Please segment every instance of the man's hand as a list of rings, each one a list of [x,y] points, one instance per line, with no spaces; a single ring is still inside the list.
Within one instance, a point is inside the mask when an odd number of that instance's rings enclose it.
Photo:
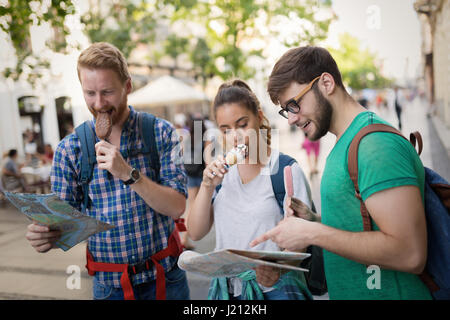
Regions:
[[[312,238],[314,234],[314,228],[317,223],[308,221],[303,219],[291,216],[282,220],[277,226],[254,240],[249,245],[253,247],[267,240],[271,240],[277,244],[281,248],[291,251],[303,251],[307,247],[312,244]]]
[[[61,237],[61,231],[51,231],[48,227],[35,224],[30,224],[27,228],[28,232],[26,234],[26,238],[30,243],[33,248],[38,252],[43,253],[47,252],[54,247],[54,243]]]
[[[297,217],[310,221],[320,221],[320,216],[319,216],[315,213],[305,204],[300,200],[294,197],[287,197],[286,200],[286,217],[294,216]]]
[[[279,280],[280,276],[280,269],[269,266],[266,266],[262,265],[264,266],[259,266],[255,268],[256,274],[256,281],[260,284],[266,287],[271,287]]]
[[[108,171],[115,177],[123,181],[129,180],[129,174],[132,169],[122,156],[118,147],[105,141],[106,140],[102,140],[95,145],[95,147],[97,160],[99,169],[103,169]]]

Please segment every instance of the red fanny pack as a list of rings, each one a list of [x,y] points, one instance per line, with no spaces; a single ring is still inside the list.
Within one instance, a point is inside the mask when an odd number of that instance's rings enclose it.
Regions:
[[[177,257],[182,253],[183,247],[180,240],[179,233],[186,231],[183,219],[179,219],[175,221],[175,228],[168,240],[168,247],[156,253],[146,260],[140,263],[134,265],[98,262],[94,262],[92,255],[87,248],[86,250],[87,256],[87,262],[86,266],[89,275],[94,276],[96,272],[121,272],[122,274],[120,281],[124,294],[125,300],[135,300],[132,284],[130,279],[130,275],[134,275],[142,272],[146,270],[151,270],[153,264],[156,268],[156,300],[166,300],[165,273],[163,266],[159,262],[168,256]]]

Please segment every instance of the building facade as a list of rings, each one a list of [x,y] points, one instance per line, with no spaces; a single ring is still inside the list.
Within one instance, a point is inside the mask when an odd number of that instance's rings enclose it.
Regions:
[[[67,55],[56,53],[46,48],[45,43],[51,33],[47,25],[31,27],[30,34],[30,44],[34,55],[44,55],[50,62],[50,68],[41,72],[46,75],[33,86],[25,79],[15,81],[10,78],[6,79],[1,72],[8,67],[13,67],[16,60],[15,51],[6,34],[0,30],[0,99],[1,103],[0,130],[0,155],[4,154],[11,149],[18,149],[19,155],[23,156],[27,137],[31,133],[36,144],[42,146],[49,143],[54,149],[62,138],[73,130],[74,126],[89,118],[89,112],[85,106],[76,71],[76,63],[79,51],[75,51]]]
[[[424,77],[426,85],[427,96],[430,102],[430,108],[444,123],[447,128],[450,128],[450,28],[450,0],[418,0],[414,2],[414,7],[418,15],[421,23],[422,41],[422,56],[424,68]]]

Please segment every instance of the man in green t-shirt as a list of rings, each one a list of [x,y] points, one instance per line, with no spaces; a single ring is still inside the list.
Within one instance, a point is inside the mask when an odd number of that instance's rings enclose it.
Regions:
[[[330,299],[431,299],[430,293],[418,276],[425,268],[427,253],[427,234],[423,200],[424,192],[424,168],[411,143],[392,133],[372,133],[361,140],[358,155],[359,174],[358,179],[362,198],[371,216],[373,231],[365,233],[360,212],[360,202],[355,196],[354,186],[348,173],[347,160],[349,146],[353,138],[361,128],[373,123],[387,123],[373,113],[368,111],[359,104],[346,92],[338,67],[328,51],[322,48],[309,46],[291,49],[283,55],[275,65],[269,80],[268,91],[273,102],[282,108],[279,113],[287,119],[289,124],[299,126],[310,140],[318,140],[329,131],[336,136],[336,144],[328,156],[321,184],[322,217],[309,215],[309,220],[293,216],[307,217],[292,204],[287,211],[289,216],[276,227],[253,241],[251,246],[270,239],[281,247],[293,251],[300,250],[312,244],[324,248],[325,271]]]

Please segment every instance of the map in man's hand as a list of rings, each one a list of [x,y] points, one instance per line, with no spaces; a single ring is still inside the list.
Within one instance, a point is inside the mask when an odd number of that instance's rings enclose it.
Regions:
[[[56,194],[33,194],[5,192],[5,195],[11,203],[15,206],[31,220],[40,225],[48,226],[52,230],[60,230],[62,233],[60,239],[54,244],[65,251],[66,251],[94,234],[115,228],[115,226],[109,224],[95,219],[91,217],[84,215],[66,202],[59,199]]]

